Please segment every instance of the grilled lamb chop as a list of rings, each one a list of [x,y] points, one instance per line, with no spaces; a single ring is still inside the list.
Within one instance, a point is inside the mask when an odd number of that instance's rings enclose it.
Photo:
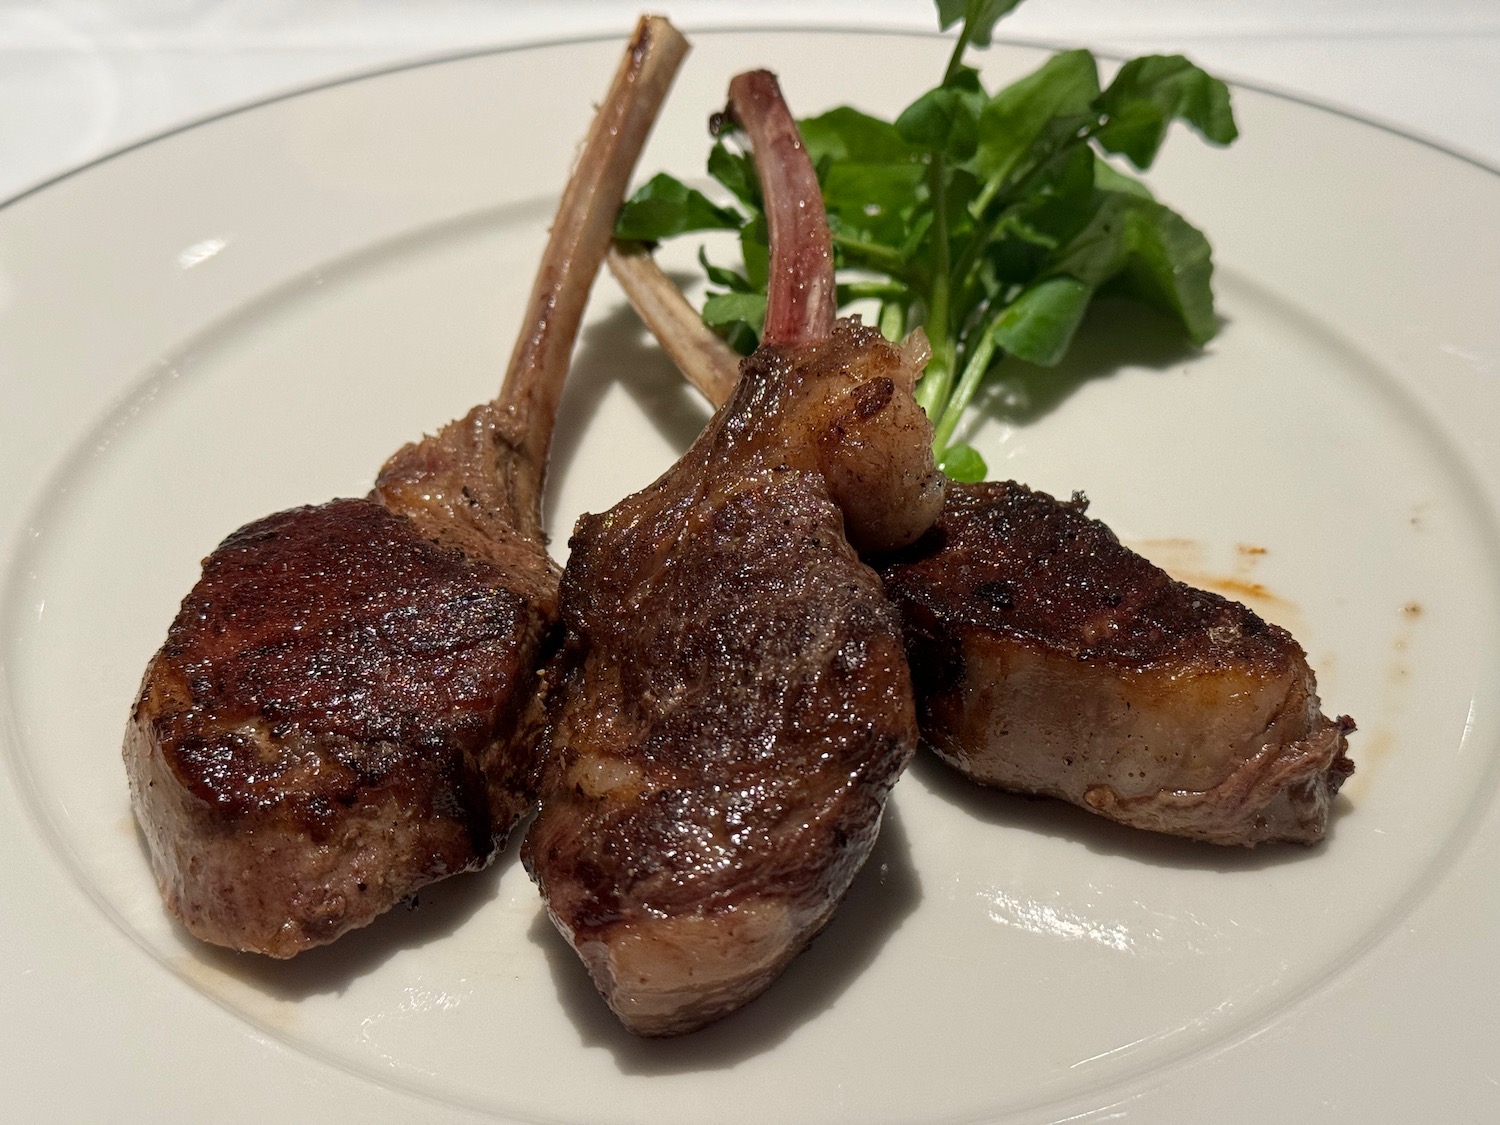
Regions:
[[[911,394],[920,356],[853,322],[834,322],[829,241],[815,177],[771,75],[756,71],[731,83],[729,112],[752,136],[770,216],[773,280],[763,347],[746,362],[737,390],[682,459],[649,488],[577,524],[559,598],[568,641],[555,668],[539,813],[521,853],[559,930],[573,944],[607,1002],[631,1031],[653,1037],[686,1033],[724,1015],[758,995],[827,922],[875,842],[886,794],[916,749],[917,731],[898,622],[873,571],[861,563],[849,540],[876,550],[911,542],[924,531],[941,506],[942,480],[930,457],[931,429]]]
[[[1059,797],[1127,825],[1224,844],[1276,841],[1315,843],[1325,835],[1331,800],[1354,767],[1345,752],[1351,719],[1328,720],[1321,712],[1313,673],[1296,641],[1243,606],[1182,584],[1121,545],[1106,526],[1085,516],[1082,500],[1064,503],[1015,483],[949,484],[942,516],[922,542],[875,562],[903,619],[922,736],[935,753],[976,782],[1024,793]],[[713,335],[647,253],[615,246],[608,263],[649,329],[710,402],[723,402],[738,378],[731,352]]]
[[[566,188],[500,395],[437,433],[396,453],[382,468],[371,496],[285,511],[239,529],[210,555],[146,674],[127,729],[123,752],[135,807],[166,905],[196,937],[233,948],[286,958],[362,926],[430,881],[486,864],[533,801],[539,660],[555,624],[558,571],[547,555],[540,514],[543,475],[555,414],[582,312],[629,175],[687,44],[664,19],[640,23]]]
[[[993,482],[950,489],[943,514],[926,539],[876,565],[902,614],[924,739],[943,759],[977,782],[1019,792],[1058,797],[1127,825],[1222,844],[1315,843],[1324,837],[1332,798],[1354,767],[1344,752],[1353,721],[1324,717],[1304,652],[1288,633],[1239,604],[1179,582],[1121,544],[1104,524],[1086,517],[1082,498],[1066,503],[1018,484]]]

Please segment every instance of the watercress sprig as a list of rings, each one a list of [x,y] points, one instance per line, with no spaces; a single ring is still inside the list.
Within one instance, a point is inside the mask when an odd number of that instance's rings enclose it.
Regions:
[[[1103,88],[1094,56],[1084,49],[1058,53],[1032,72],[991,95],[965,59],[968,49],[989,46],[995,24],[1021,0],[935,0],[941,28],[960,27],[941,81],[889,122],[846,105],[798,123],[820,179],[838,266],[840,305],[874,301],[879,326],[893,340],[921,325],[933,349],[917,395],[935,425],[934,451],[947,474],[961,480],[981,480],[987,470],[978,452],[954,437],[965,410],[1004,354],[1047,366],[1060,361],[1094,296],[1110,292],[1142,300],[1178,320],[1193,343],[1202,344],[1215,334],[1210,249],[1203,235],[1107,156],[1122,157],[1139,171],[1150,167],[1173,122],[1183,121],[1213,144],[1229,144],[1237,134],[1226,85],[1179,56],[1147,56],[1125,63]],[[735,267],[712,264],[700,248],[699,259],[711,284],[702,318],[745,353],[755,347],[765,311],[767,236],[752,159],[720,135],[709,152],[708,173],[732,198],[722,205],[665,173],[654,177],[623,206],[616,228],[617,237],[653,243],[691,231],[736,231],[742,259]]]

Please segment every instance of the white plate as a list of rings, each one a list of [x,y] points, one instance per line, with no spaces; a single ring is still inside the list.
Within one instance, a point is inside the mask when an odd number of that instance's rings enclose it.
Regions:
[[[1500,673],[1500,283],[1500,177],[1375,127],[1254,91],[1237,92],[1243,139],[1227,153],[1176,137],[1151,181],[1215,240],[1225,330],[1204,355],[1189,354],[1151,317],[1116,308],[1091,323],[1056,395],[1041,388],[1032,421],[979,427],[992,470],[1058,492],[1087,489],[1100,516],[1172,568],[1251,598],[1301,637],[1318,669],[1326,708],[1358,717],[1357,772],[1322,848],[1225,851],[1135,836],[1070,809],[977,792],[925,762],[900,784],[878,852],[833,926],[766,996],[735,1017],[688,1040],[643,1044],[619,1031],[545,921],[513,850],[487,873],[423,892],[421,906],[287,965],[225,955],[184,938],[160,909],[129,809],[117,746],[137,679],[206,551],[241,522],[301,502],[363,492],[386,453],[493,393],[557,189],[619,44],[587,42],[454,59],[274,101],[120,154],[0,208],[0,487],[5,525],[0,843],[9,865],[0,920],[8,1109],[26,1117],[194,1119],[468,1117],[575,1122],[1056,1120],[1489,1119],[1500,1105],[1497,928],[1500,923],[1500,809],[1495,801]],[[706,415],[641,338],[608,282],[597,294],[564,410],[551,491],[553,531],[647,482],[685,446]],[[800,113],[850,101],[889,114],[938,71],[947,46],[932,38],[803,32],[702,35],[641,169],[697,174],[706,152],[703,123],[735,69],[774,65]],[[1038,61],[1031,50],[998,48],[983,58],[993,81]]]

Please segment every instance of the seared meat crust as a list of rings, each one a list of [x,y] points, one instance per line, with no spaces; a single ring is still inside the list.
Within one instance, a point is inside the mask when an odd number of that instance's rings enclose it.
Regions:
[[[364,500],[342,500],[269,516],[234,533],[209,557],[146,676],[124,748],[128,771],[169,905],[192,933],[214,942],[285,957],[364,923],[432,880],[483,864],[530,804],[532,755],[516,711],[532,693],[511,689],[531,679],[549,618],[508,589],[496,567],[421,537],[410,520]]]
[[[517,655],[538,632],[522,599],[503,587],[495,567],[420,537],[410,521],[365,500],[340,500],[270,516],[233,533],[205,562],[201,579],[184,601],[162,651],[194,693],[195,709],[216,727],[234,729],[246,721],[260,720],[271,730],[294,727],[316,729],[349,742],[450,745],[471,751],[493,730],[495,697],[514,672]],[[265,771],[254,766],[243,774],[203,776],[204,796],[235,807],[257,804],[256,781]],[[158,726],[186,736],[182,715],[157,717]]]
[[[1325,833],[1330,802],[1354,766],[1344,752],[1352,720],[1323,717],[1306,656],[1293,637],[1240,604],[1178,582],[1122,545],[1105,525],[1086,516],[1081,498],[1067,504],[1013,482],[950,486],[943,514],[923,542],[876,564],[902,615],[924,739],[944,759],[981,784],[1061,798],[1129,825],[1220,843],[1249,845],[1270,840],[1314,843]]]
[[[841,537],[839,513],[804,473],[770,471],[657,520],[642,512],[640,543],[671,544],[671,557],[611,552],[582,525],[573,546],[584,555],[573,581],[591,591],[575,600],[564,591],[572,637],[561,671],[544,812],[528,837],[525,855],[548,895],[549,908],[587,960],[609,958],[608,948],[684,925],[733,928],[747,915],[777,920],[761,942],[734,941],[693,956],[688,976],[730,979],[700,995],[701,978],[671,984],[693,994],[669,1004],[670,1021],[657,1024],[652,982],[629,980],[629,963],[590,967],[604,976],[620,1016],[636,1030],[654,1033],[687,1030],[743,1003],[742,988],[758,991],[819,929],[849,885],[877,835],[884,795],[915,749],[914,718],[897,624],[875,575],[860,564]]]

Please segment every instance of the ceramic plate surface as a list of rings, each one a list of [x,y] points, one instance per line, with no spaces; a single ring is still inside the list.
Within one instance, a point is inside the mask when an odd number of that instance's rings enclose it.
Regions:
[[[118,746],[135,687],[204,554],[237,525],[286,506],[364,492],[385,455],[495,392],[557,193],[621,44],[588,41],[443,61],[273,101],[117,155],[0,208],[0,485],[4,530],[0,844],[9,866],[0,913],[10,1103],[49,1117],[437,1119],[613,1123],[715,1122],[1190,1121],[1488,1119],[1500,1104],[1500,1026],[1491,1007],[1500,977],[1500,809],[1495,801],[1500,677],[1500,223],[1500,176],[1394,133],[1253,90],[1236,92],[1243,139],[1226,152],[1174,136],[1150,183],[1214,240],[1224,331],[1200,354],[1147,314],[1116,306],[1093,318],[1060,373],[1019,372],[973,430],[993,472],[1063,495],[1078,488],[1124,539],[1184,578],[1240,596],[1301,639],[1317,669],[1325,710],[1356,716],[1355,774],[1322,847],[1222,850],[1138,836],[1071,809],[978,791],[924,760],[898,785],[879,846],[834,924],[761,1000],[719,1025],[679,1042],[637,1042],[618,1029],[547,922],[512,849],[488,871],[422,892],[419,906],[287,964],[224,954],[190,940],[163,914],[129,806]],[[707,417],[604,280],[597,289],[564,406],[550,489],[550,525],[560,552],[573,519],[649,482],[687,445]],[[897,35],[757,32],[701,35],[640,169],[701,173],[706,122],[735,70],[771,65],[801,114],[847,102],[890,115],[942,67],[946,43]],[[992,84],[1040,61],[1032,50],[998,47],[982,57]]]

